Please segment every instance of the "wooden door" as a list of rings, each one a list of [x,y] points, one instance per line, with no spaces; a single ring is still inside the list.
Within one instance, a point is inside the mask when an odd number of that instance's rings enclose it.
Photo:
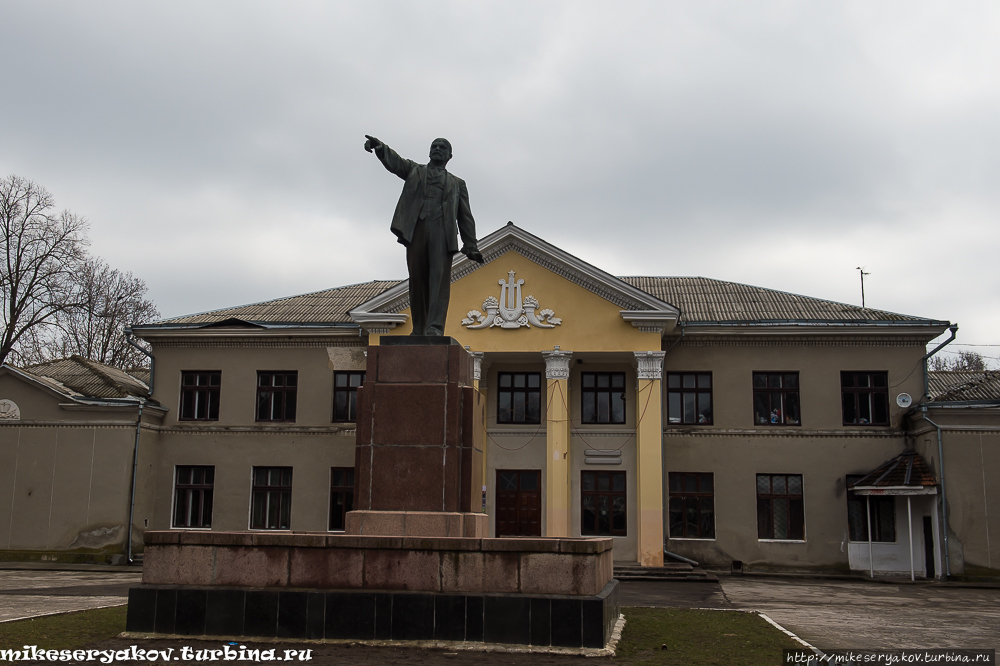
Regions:
[[[496,495],[496,536],[541,536],[541,507],[540,470],[497,470]]]

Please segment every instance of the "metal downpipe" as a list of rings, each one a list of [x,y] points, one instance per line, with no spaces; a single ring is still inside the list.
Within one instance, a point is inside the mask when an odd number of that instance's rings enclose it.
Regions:
[[[949,338],[937,346],[930,352],[924,355],[922,359],[923,365],[923,394],[921,401],[930,398],[929,393],[929,374],[927,366],[927,360],[932,356],[956,339],[957,335],[958,325],[953,323],[949,328],[951,334]]]
[[[136,424],[133,457],[133,464],[131,478],[130,505],[128,518],[127,541],[127,564],[132,565],[134,561],[133,556],[133,538],[135,501],[137,478],[138,454],[143,410],[146,402],[144,399],[139,399],[138,406],[138,414]]]
[[[155,378],[155,357],[147,350],[133,341],[133,334],[130,327],[126,327],[124,330],[124,334],[126,338],[126,342],[131,346],[138,350],[150,359],[150,378],[148,388],[148,396],[152,398]]]

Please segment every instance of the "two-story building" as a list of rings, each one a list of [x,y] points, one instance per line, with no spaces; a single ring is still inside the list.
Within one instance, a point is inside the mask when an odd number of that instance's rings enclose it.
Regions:
[[[476,357],[477,387],[485,398],[484,507],[492,535],[612,535],[616,560],[659,565],[667,551],[726,569],[736,560],[748,569],[908,571],[912,552],[915,575],[961,573],[973,560],[953,553],[966,542],[975,543],[975,567],[994,572],[989,545],[978,545],[985,514],[965,513],[948,521],[950,557],[944,557],[939,452],[924,445],[925,433],[913,406],[926,403],[926,344],[949,330],[949,323],[704,278],[614,277],[509,223],[481,240],[484,266],[456,257],[446,332]],[[133,333],[150,343],[155,365],[151,399],[165,410],[142,423],[133,537],[148,529],[338,531],[352,503],[356,390],[364,383],[365,350],[385,336],[409,334],[406,282],[379,281],[134,326]],[[905,452],[917,450],[923,475],[918,498],[893,499],[892,493],[919,493],[873,485],[847,489]],[[962,487],[982,470],[967,461],[947,468],[947,493]],[[997,456],[997,436],[987,434],[989,455]],[[993,481],[979,482],[990,499]]]

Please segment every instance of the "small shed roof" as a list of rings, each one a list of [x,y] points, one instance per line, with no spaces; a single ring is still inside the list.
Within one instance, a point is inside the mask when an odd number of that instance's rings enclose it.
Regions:
[[[863,494],[880,494],[885,491],[899,491],[894,494],[924,494],[932,488],[938,485],[933,472],[920,455],[914,451],[905,451],[898,456],[884,463],[851,485],[848,489]]]

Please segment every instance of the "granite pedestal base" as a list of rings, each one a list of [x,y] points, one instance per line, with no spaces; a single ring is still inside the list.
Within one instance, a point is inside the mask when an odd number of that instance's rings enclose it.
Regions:
[[[143,585],[130,590],[128,631],[147,633],[246,637],[451,640],[573,647],[605,647],[618,615],[618,597],[612,569],[612,539],[498,539],[359,536],[318,533],[267,534],[246,532],[149,532],[145,534]]]

